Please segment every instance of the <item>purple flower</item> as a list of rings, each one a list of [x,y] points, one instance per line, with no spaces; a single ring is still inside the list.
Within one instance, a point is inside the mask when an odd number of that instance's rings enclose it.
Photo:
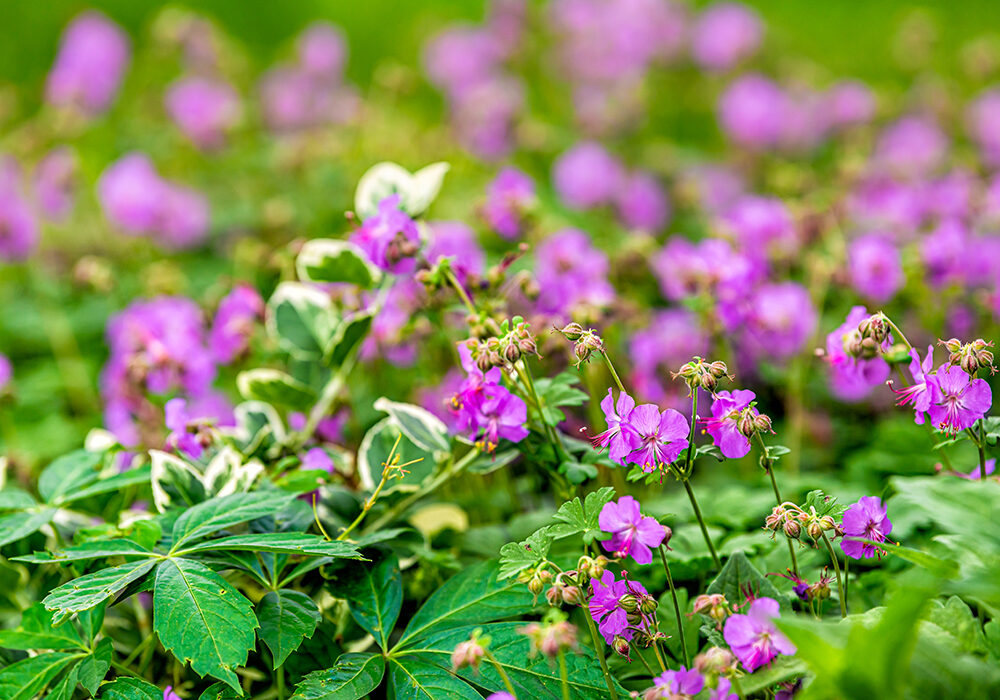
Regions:
[[[595,449],[608,448],[610,459],[624,466],[624,459],[634,447],[633,442],[634,434],[628,421],[631,413],[635,406],[635,402],[626,392],[621,392],[615,403],[612,391],[609,387],[607,396],[602,400],[601,405],[608,426],[607,430],[591,438],[591,442]]]
[[[217,362],[221,364],[228,364],[246,351],[256,323],[264,316],[264,302],[258,292],[247,284],[237,284],[220,303],[209,333],[209,346]]]
[[[946,136],[931,119],[919,116],[908,116],[900,119],[885,129],[878,140],[873,160],[887,170],[900,176],[913,178],[926,175],[938,167],[946,155],[949,144]]]
[[[921,363],[917,349],[911,349],[911,361],[909,365],[909,370],[913,380],[913,385],[900,390],[892,389],[898,396],[897,405],[902,406],[912,403],[915,413],[915,424],[923,424],[925,420],[925,414],[929,409],[934,394],[932,389],[935,379],[931,371],[933,366],[933,345],[929,345],[925,359]]]
[[[942,221],[929,235],[924,236],[920,243],[921,256],[925,266],[927,275],[931,284],[938,288],[954,283],[964,281],[969,273],[970,263],[970,236],[965,224],[955,218]]]
[[[588,604],[589,611],[605,640],[610,645],[616,635],[630,641],[635,633],[628,620],[628,614],[619,604],[620,599],[627,594],[636,596],[649,594],[641,583],[625,579],[616,580],[612,571],[606,569],[600,579],[591,579],[592,597]]]
[[[784,360],[800,352],[814,331],[817,320],[817,315],[807,290],[796,282],[765,283],[748,293],[731,295],[721,298],[717,306],[718,315],[727,329],[738,334],[740,338],[740,349],[756,359]]]
[[[27,259],[37,247],[39,236],[39,227],[36,215],[23,192],[20,169],[13,159],[5,158],[0,161],[0,260],[13,261],[21,261]]]
[[[400,209],[400,195],[392,195],[379,202],[377,214],[368,218],[358,230],[349,239],[361,248],[368,256],[373,263],[384,270],[397,274],[404,274],[412,271],[415,267],[413,256],[419,247],[420,239],[416,223],[404,212]]]
[[[690,296],[709,293],[718,298],[730,298],[742,296],[751,290],[754,284],[764,278],[765,270],[763,263],[734,250],[727,241],[711,238],[695,243],[679,236],[669,238],[666,244],[654,258],[651,264],[665,298],[678,301]]]
[[[884,541],[893,528],[880,498],[868,496],[861,498],[844,512],[842,523],[844,538],[841,542],[841,548],[845,555],[855,559],[870,558],[877,555],[877,546],[851,538],[860,538],[880,543]]]
[[[173,691],[173,686],[167,686],[163,693],[163,700],[182,700],[178,694]]]
[[[417,336],[409,330],[414,313],[425,294],[423,287],[413,276],[399,278],[388,291],[381,309],[374,319],[370,330],[361,347],[359,355],[364,360],[384,359],[396,366],[403,367],[411,365],[415,362],[417,353],[416,340]],[[372,305],[376,296],[375,292],[364,294],[365,304]]]
[[[739,199],[724,217],[725,224],[735,233],[742,249],[757,254],[773,246],[785,253],[793,253],[798,247],[796,231],[790,213],[785,205],[780,199],[748,195]]]
[[[748,438],[740,430],[738,424],[742,413],[748,409],[754,418],[759,412],[750,406],[757,396],[751,390],[736,390],[732,392],[722,391],[715,393],[712,409],[712,418],[700,419],[705,423],[707,431],[724,456],[731,459],[738,459],[749,453],[751,445]]]
[[[611,202],[621,187],[625,176],[621,163],[600,144],[590,141],[579,143],[559,156],[553,166],[553,181],[555,189],[564,203],[572,209],[587,209]]]
[[[73,206],[76,186],[77,158],[75,153],[70,147],[63,146],[52,149],[38,164],[33,177],[33,188],[35,199],[41,212],[50,220],[58,221],[64,219]]]
[[[660,699],[671,700],[682,698],[692,697],[700,693],[705,686],[705,681],[701,674],[695,669],[688,670],[683,664],[676,670],[669,670],[653,679],[654,686],[643,695],[643,700],[656,700]]]
[[[539,286],[538,308],[541,312],[562,316],[578,306],[602,307],[614,300],[614,291],[607,279],[609,264],[607,256],[601,251],[594,247],[586,233],[576,229],[565,229],[548,236],[535,250],[535,276]]]
[[[771,619],[779,616],[779,603],[774,599],[764,597],[753,600],[746,614],[735,614],[726,619],[723,634],[725,640],[744,667],[751,672],[768,663],[780,654],[789,655],[795,653],[796,648],[775,626]]]
[[[498,691],[487,696],[486,700],[517,700],[515,696],[506,691]]]
[[[678,187],[681,197],[694,202],[708,214],[720,213],[728,209],[745,190],[745,184],[741,175],[733,168],[723,165],[708,163],[703,163],[685,169],[680,173]]]
[[[636,172],[627,176],[615,197],[616,208],[621,221],[631,229],[649,233],[656,233],[663,229],[670,217],[670,206],[665,191],[653,175],[643,172]]]
[[[187,409],[187,401],[182,398],[175,398],[166,402],[164,406],[165,420],[165,425],[171,432],[167,440],[168,446],[196,460],[201,458],[204,448],[196,432],[189,429],[193,420]]]
[[[505,156],[514,148],[516,120],[524,106],[524,87],[520,80],[498,73],[453,97],[451,113],[457,137],[462,145],[483,159],[496,160]]]
[[[942,365],[935,373],[933,382],[930,386],[932,394],[932,403],[928,409],[929,416],[934,427],[953,433],[970,428],[989,411],[992,404],[992,393],[989,385],[984,379],[972,379],[961,367]]]
[[[485,442],[487,451],[492,451],[502,438],[515,443],[521,442],[530,432],[523,426],[527,419],[527,409],[525,404],[521,399],[502,388],[497,388],[496,395],[485,401],[480,406],[478,419],[481,433],[481,440]]]
[[[603,549],[621,558],[631,556],[639,564],[649,564],[652,560],[652,548],[659,547],[665,536],[665,529],[652,517],[642,515],[639,504],[632,496],[623,496],[617,503],[609,502],[604,505],[599,516],[599,525],[602,531],[613,535],[610,539],[601,541]]]
[[[787,95],[776,83],[758,74],[748,74],[731,83],[719,100],[718,118],[723,131],[733,140],[742,145],[755,148],[765,148],[777,145],[782,135],[786,116],[789,110]]]
[[[628,463],[638,465],[646,472],[652,472],[664,464],[672,463],[688,444],[689,425],[684,416],[674,409],[666,409],[661,413],[655,404],[644,404],[634,408],[629,417],[629,421],[636,435],[635,448],[627,457]]]
[[[142,235],[149,233],[158,225],[164,197],[164,184],[150,159],[144,154],[132,153],[124,156],[107,168],[100,176],[97,186],[100,203],[106,217],[127,234]]]
[[[201,149],[216,149],[224,144],[227,133],[233,129],[241,117],[241,108],[239,96],[230,84],[222,80],[194,76],[182,78],[170,85],[165,96],[166,109],[171,118],[186,136]]]
[[[827,124],[833,128],[841,128],[869,122],[874,117],[876,105],[874,97],[867,85],[859,81],[843,81],[832,86],[826,93],[824,97],[824,111]]]
[[[464,223],[457,221],[437,221],[428,223],[430,237],[425,254],[429,263],[434,265],[442,258],[451,258],[451,266],[459,283],[466,284],[471,276],[481,277],[485,269],[485,256],[474,231]]]
[[[319,21],[311,24],[302,32],[297,41],[297,50],[300,65],[308,74],[328,79],[338,80],[342,77],[347,58],[348,51],[344,34],[340,29],[331,23]]]
[[[52,105],[73,107],[89,115],[99,114],[107,108],[116,96],[130,57],[129,39],[118,25],[99,12],[91,10],[78,15],[67,27],[62,36],[58,54],[46,84],[46,100]]]
[[[761,42],[763,33],[763,25],[757,13],[741,4],[733,2],[719,2],[708,7],[701,14],[693,29],[691,52],[695,62],[704,68],[712,70],[727,70],[753,54],[758,48]]]
[[[1000,164],[1000,118],[997,113],[1000,108],[1000,89],[994,87],[986,90],[979,94],[975,100],[968,105],[966,112],[966,120],[969,132],[974,141],[979,145],[984,161],[993,166]]]
[[[173,249],[189,248],[201,242],[208,233],[210,224],[210,206],[204,195],[190,188],[167,182],[163,191],[158,227],[154,232],[154,238],[165,247]]]
[[[509,240],[519,238],[523,233],[526,214],[535,204],[535,183],[529,176],[517,169],[508,167],[503,169],[491,183],[487,191],[487,198],[482,207],[482,216],[493,230],[501,236]]]
[[[717,682],[716,688],[710,692],[708,700],[738,700],[739,696],[735,693],[731,691],[731,683],[730,679],[723,676],[719,676]]]
[[[981,465],[977,465],[973,470],[968,473],[953,472],[953,475],[962,478],[969,480],[978,480],[982,478],[982,469]],[[986,473],[986,477],[994,474],[996,466],[996,459],[991,458],[985,461]],[[0,383],[0,389],[2,389],[2,383]]]
[[[459,354],[468,376],[450,402],[455,422],[459,430],[470,432],[470,437],[487,452],[493,452],[502,438],[516,443],[524,439],[529,433],[524,424],[527,419],[527,408],[524,402],[499,384],[502,375],[499,368],[494,367],[484,374],[476,366],[467,347],[459,343]]]
[[[693,313],[680,308],[655,312],[651,319],[629,339],[629,354],[633,370],[630,379],[630,385],[635,387],[637,395],[659,404],[666,404],[666,399],[672,387],[662,383],[664,377],[695,355],[705,356],[708,351],[708,337]]]
[[[844,323],[827,335],[825,359],[831,370],[830,382],[832,392],[839,398],[849,401],[861,400],[868,394],[872,387],[883,384],[888,378],[890,369],[885,360],[880,356],[869,359],[859,359],[849,355],[845,349],[845,344],[858,332],[857,327],[862,320],[870,315],[864,306],[855,306],[850,311]]]
[[[323,448],[315,447],[308,450],[302,457],[302,468],[308,470],[319,470],[331,473],[335,471],[334,464],[328,453]]]
[[[13,376],[13,370],[12,365],[8,357],[0,352],[0,394],[9,386]]]
[[[870,234],[855,239],[848,247],[848,268],[852,287],[861,294],[880,304],[889,301],[902,285],[904,280],[900,252],[887,238],[877,234]]]

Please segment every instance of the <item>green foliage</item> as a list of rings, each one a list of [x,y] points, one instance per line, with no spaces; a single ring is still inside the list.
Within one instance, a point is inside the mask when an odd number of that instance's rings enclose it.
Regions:
[[[315,402],[317,397],[315,391],[280,370],[270,369],[255,369],[241,372],[237,379],[237,386],[240,393],[245,399],[262,401],[275,405],[297,410],[308,410]]]
[[[258,602],[255,608],[256,617],[259,623],[258,636],[271,652],[273,668],[281,666],[289,655],[297,649],[304,639],[311,638],[322,616],[314,601],[307,595],[299,591],[282,589],[277,591],[270,591]]]
[[[363,653],[347,653],[340,656],[333,668],[311,673],[297,686],[292,700],[357,700],[366,696],[374,690],[381,682],[385,672],[385,659],[381,654]]]
[[[559,539],[579,534],[583,540],[584,544],[589,545],[595,540],[604,540],[609,538],[610,534],[601,532],[598,521],[602,507],[614,498],[614,489],[610,487],[605,487],[587,494],[583,502],[577,497],[561,506],[554,517],[557,523],[548,528],[546,534],[555,539]]]
[[[338,596],[347,600],[354,620],[367,632],[372,635],[383,650],[389,649],[388,639],[399,615],[403,599],[402,577],[397,556],[385,550],[368,550],[372,559],[372,564],[346,567],[330,584],[331,590]]]
[[[575,373],[563,372],[551,378],[541,378],[535,381],[535,385],[545,418],[548,423],[555,425],[566,420],[565,413],[559,409],[563,407],[581,406],[589,400],[588,394],[574,387],[579,383],[579,378]]]
[[[304,244],[296,259],[296,270],[300,279],[307,282],[324,283],[347,283],[354,284],[363,289],[369,289],[379,283],[382,277],[382,271],[370,262],[365,254],[355,245],[347,241],[332,239],[313,239]]]
[[[736,552],[730,556],[717,576],[707,588],[707,593],[712,594],[722,593],[731,604],[740,605],[749,597],[770,597],[787,606],[787,603],[768,578],[752,565],[743,552]]]

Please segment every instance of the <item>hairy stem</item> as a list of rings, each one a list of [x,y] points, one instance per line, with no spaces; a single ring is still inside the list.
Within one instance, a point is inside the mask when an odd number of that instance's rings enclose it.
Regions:
[[[686,491],[705,541],[709,550],[716,568],[721,569],[721,563],[713,544],[699,506],[693,491],[687,479],[683,479],[682,482]]]
[[[772,460],[768,455],[767,448],[759,431],[755,434],[761,449],[761,458],[763,465],[769,476],[778,507],[780,507],[784,500],[781,495],[776,482],[776,478],[774,474],[774,465]],[[793,572],[797,578],[799,573],[794,547],[791,539],[786,537]]]
[[[499,673],[508,692],[513,696],[515,696],[515,691],[511,681],[507,673],[488,649],[489,648],[484,648],[484,655],[493,665]]]
[[[568,671],[564,653],[561,648],[558,653],[558,663],[559,667],[562,692],[562,700],[571,700],[568,678]]]
[[[847,605],[844,584],[838,558],[825,532],[821,535],[829,553],[836,573],[838,585],[838,592],[842,619],[847,616]]]
[[[608,369],[616,385],[622,393],[627,393],[619,376],[607,352],[602,350],[601,354]]]
[[[678,635],[683,659],[685,667],[690,667],[690,664],[682,622],[681,613],[675,587],[665,554],[665,547],[661,544],[658,548],[672,598]]]
[[[604,650],[604,639],[600,637],[594,622],[586,605],[585,604],[583,612],[586,619],[597,656],[612,700],[619,700],[607,663]]]

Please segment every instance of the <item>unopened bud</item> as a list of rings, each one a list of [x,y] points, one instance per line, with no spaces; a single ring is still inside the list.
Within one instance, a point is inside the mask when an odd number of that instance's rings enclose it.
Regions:
[[[608,558],[604,555],[600,555],[594,559],[590,569],[591,578],[600,578],[603,574],[607,566],[610,562]]]
[[[754,420],[756,430],[763,432],[773,432],[771,419],[767,415],[758,413],[755,417]]]
[[[737,428],[745,437],[750,438],[755,434],[756,426],[755,418],[749,410],[744,410],[740,415],[737,422]]]
[[[504,358],[511,364],[515,363],[520,359],[521,355],[520,349],[516,343],[510,342],[504,350]]]
[[[807,534],[814,540],[819,540],[823,535],[824,529],[822,523],[817,519],[811,519],[807,526]]]
[[[711,647],[703,653],[696,656],[694,660],[694,668],[704,675],[723,675],[736,668],[736,660],[734,655],[729,650],[718,647]]]
[[[654,597],[646,595],[641,598],[639,605],[639,610],[646,615],[652,615],[657,610],[658,604]]]
[[[837,526],[836,521],[832,516],[827,515],[820,518],[820,521],[823,531],[835,530]]]
[[[782,506],[775,506],[770,514],[765,519],[765,525],[766,529],[773,531],[783,527],[788,518],[788,514]]]
[[[585,331],[585,330],[579,323],[571,322],[558,331],[567,338],[566,339],[574,342],[578,340]]]
[[[545,593],[546,599],[550,606],[557,607],[561,605],[564,601],[563,592],[566,587],[556,581]]]
[[[618,601],[618,607],[624,610],[628,613],[633,613],[637,611],[639,606],[639,602],[635,595],[631,594],[624,594]]]
[[[630,646],[628,640],[620,636],[615,636],[612,641],[612,649],[618,654],[630,660],[629,654]]]
[[[485,648],[480,640],[474,633],[472,638],[466,641],[459,643],[455,648],[451,656],[452,667],[456,671],[466,667],[477,668],[481,660],[485,654]]]
[[[783,529],[786,536],[791,539],[798,539],[801,533],[801,525],[795,520],[789,519],[783,524]]]
[[[519,351],[525,355],[533,355],[537,354],[537,346],[534,339],[530,338],[522,338],[517,341]]]
[[[728,375],[728,367],[725,362],[719,361],[713,361],[708,367],[709,372],[716,378],[720,379],[723,377]]]
[[[714,392],[718,384],[717,378],[714,375],[707,373],[702,375],[700,382],[701,387],[710,392]]]
[[[962,347],[962,342],[956,338],[952,338],[942,343],[950,353],[958,353]]]
[[[544,583],[537,575],[532,577],[528,583],[527,587],[532,594],[536,596],[540,594],[544,588]]]
[[[563,587],[562,596],[563,600],[566,604],[573,605],[577,605],[582,604],[584,597],[580,588],[576,586],[571,585]]]

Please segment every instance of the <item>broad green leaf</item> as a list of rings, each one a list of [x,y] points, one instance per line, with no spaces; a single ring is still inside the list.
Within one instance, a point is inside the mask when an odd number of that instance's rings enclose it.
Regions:
[[[422,638],[439,631],[469,624],[482,624],[531,612],[535,607],[534,599],[525,585],[502,581],[498,579],[499,568],[497,562],[493,560],[474,565],[455,575],[436,591],[413,616],[395,648],[402,649],[415,644]]]
[[[74,545],[52,553],[42,552],[12,558],[13,561],[32,563],[67,562],[107,558],[117,556],[139,556],[144,557],[155,556],[152,552],[130,540],[124,539],[111,539],[107,540],[93,540],[78,545]]]
[[[386,550],[366,550],[373,553],[371,563],[353,565],[345,567],[338,572],[338,576],[328,584],[331,593],[348,601],[351,614],[357,623],[374,637],[383,650],[388,650],[388,639],[400,612],[402,601],[402,578],[397,557]]]
[[[100,700],[163,700],[164,694],[163,690],[141,679],[130,677],[119,677],[113,682],[101,688]]]
[[[189,541],[200,538],[226,528],[265,516],[286,507],[294,498],[294,494],[275,491],[260,491],[251,493],[238,493],[209,500],[188,509],[175,522],[172,533],[175,547]]]
[[[192,669],[201,676],[209,675],[225,682],[236,690],[240,690],[239,681],[234,669],[245,664],[249,653],[255,646],[255,631],[258,625],[250,602],[225,579],[198,562],[182,559],[167,559],[157,567],[153,599],[155,630],[163,646],[183,663],[190,661]]]
[[[174,455],[158,450],[150,450],[151,469],[150,480],[154,503],[159,512],[163,513],[173,506],[190,506],[202,502],[206,496],[201,473],[186,461]]]
[[[322,357],[333,335],[339,320],[328,295],[312,286],[294,282],[281,282],[267,304],[266,326],[271,336],[283,350],[298,358],[306,360]]]
[[[383,397],[374,402],[374,409],[388,414],[393,425],[415,445],[429,452],[439,451],[446,452],[450,450],[450,444],[447,428],[443,422],[424,408],[410,404],[395,402]]]
[[[32,508],[37,505],[35,499],[27,492],[16,487],[8,486],[0,491],[0,510],[20,510]]]
[[[91,484],[85,488],[66,493],[59,498],[59,502],[64,504],[81,500],[96,495],[113,491],[119,491],[131,486],[144,485],[150,483],[152,473],[150,465],[145,465],[100,480]]]
[[[331,239],[316,239],[305,242],[296,260],[296,270],[299,278],[304,281],[320,283],[336,283],[340,282],[355,284],[364,289],[370,289],[381,281],[382,271],[370,262],[364,252],[356,245],[347,241]]]
[[[807,671],[807,665],[794,656],[778,656],[775,660],[751,674],[740,678],[740,687],[745,696],[772,688],[777,684],[803,677]]]
[[[45,507],[36,507],[31,510],[15,512],[0,516],[0,546],[20,540],[35,532],[52,520],[58,509]]]
[[[335,369],[341,367],[350,356],[351,352],[363,342],[370,330],[374,317],[374,311],[361,311],[350,316],[339,324],[326,350],[324,363],[329,367]]]
[[[152,558],[124,563],[117,566],[99,570],[70,581],[51,591],[42,602],[47,609],[57,612],[57,618],[65,617],[73,613],[89,609],[115,596],[122,591],[131,583],[138,580],[150,571],[156,563]]]
[[[23,612],[20,625],[14,630],[0,630],[0,647],[23,650],[46,649],[56,650],[83,649],[87,648],[74,626],[68,623],[57,626],[52,625],[52,614],[40,603],[36,603]]]
[[[742,552],[735,552],[729,558],[718,575],[707,588],[707,594],[723,594],[731,604],[740,605],[750,594],[754,597],[770,597],[787,607],[787,602],[770,581],[754,567]]]
[[[212,685],[208,688],[199,696],[199,700],[240,700],[244,697],[242,693],[237,692],[222,682],[219,682]]]
[[[111,665],[113,653],[112,642],[109,637],[104,637],[97,645],[92,653],[82,659],[78,666],[78,678],[81,685],[93,696],[104,679]]]
[[[359,700],[375,690],[381,682],[385,672],[385,659],[381,654],[365,653],[347,653],[341,655],[332,668],[308,674],[296,688],[291,700]]]
[[[237,405],[234,409],[236,426],[227,430],[238,444],[240,451],[249,456],[265,450],[277,442],[284,441],[286,437],[285,427],[274,408],[268,404],[258,401],[246,401]]]
[[[535,381],[535,386],[543,407],[547,422],[553,425],[563,422],[566,418],[565,413],[558,408],[566,406],[576,406],[585,404],[589,399],[589,395],[573,386],[579,382],[579,377],[574,374],[564,372],[552,378],[541,378]]]
[[[360,559],[361,557],[352,543],[340,541],[328,541],[324,537],[302,533],[289,532],[287,533],[268,533],[237,535],[204,541],[184,548],[181,553],[189,553],[220,550],[241,551],[256,551],[289,554],[298,554],[339,558],[351,558]]]
[[[82,488],[97,480],[99,474],[97,469],[102,459],[101,454],[80,449],[58,458],[51,463],[41,474],[38,481],[38,492],[44,500],[54,504],[60,496]]]
[[[953,578],[957,572],[957,564],[953,561],[940,558],[926,552],[910,548],[897,544],[888,544],[865,540],[864,541],[872,544],[889,553],[899,557],[904,560],[925,568],[936,575],[946,578]]]
[[[974,617],[970,608],[962,599],[956,596],[950,596],[945,603],[933,599],[927,619],[952,635],[961,645],[964,651],[968,653],[983,653],[987,651],[986,642],[980,622]]]
[[[307,595],[298,591],[284,589],[269,592],[257,603],[256,614],[259,624],[258,636],[271,652],[273,659],[273,669],[281,666],[289,655],[297,649],[304,639],[312,636],[321,618],[321,614],[314,601]]]
[[[525,540],[519,543],[507,543],[500,548],[499,569],[499,576],[501,580],[511,578],[524,570],[537,565],[545,559],[551,546],[553,539],[548,533],[550,525],[536,531]]]
[[[88,644],[92,645],[96,637],[101,630],[104,621],[107,605],[105,603],[78,613],[77,618],[86,640]]]
[[[54,685],[45,697],[45,700],[72,700],[75,692],[78,681],[80,666],[78,665],[70,668],[68,672]]]
[[[589,545],[593,540],[602,540],[607,539],[612,535],[601,531],[598,522],[601,510],[607,503],[613,499],[615,492],[612,487],[605,487],[588,493],[584,501],[577,497],[563,504],[553,518],[558,521],[547,530],[547,534],[557,539],[582,533],[584,543]]]
[[[271,404],[302,411],[307,410],[316,402],[317,396],[313,389],[295,379],[286,373],[275,369],[260,368],[241,372],[237,377],[237,389],[245,399],[262,401]]]
[[[482,695],[466,682],[440,666],[427,661],[419,655],[390,658],[388,665],[391,695],[396,700],[482,700]]]
[[[83,655],[55,652],[41,654],[18,661],[0,670],[0,698],[7,700],[32,700],[38,694],[67,666],[79,659]]]

